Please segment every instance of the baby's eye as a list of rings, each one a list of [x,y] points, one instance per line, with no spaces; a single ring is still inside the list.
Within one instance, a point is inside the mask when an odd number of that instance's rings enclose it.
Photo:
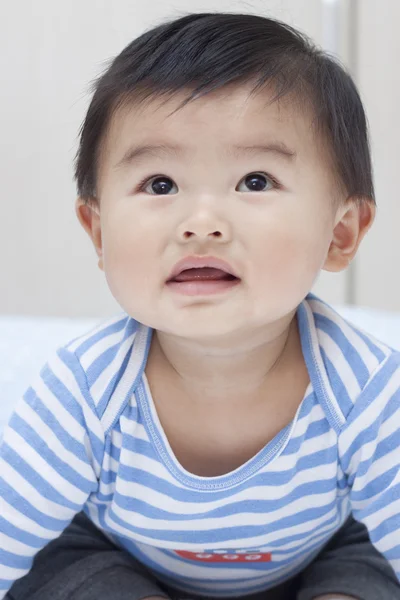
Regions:
[[[168,177],[160,175],[161,176],[156,176],[148,180],[143,181],[139,186],[139,191],[143,191],[152,195],[167,195],[171,187],[171,184],[174,185],[171,179]],[[148,190],[149,186],[152,191]],[[148,183],[148,185],[144,184]]]
[[[273,184],[277,184],[274,179],[267,175],[262,173],[253,173],[248,175],[242,180],[250,189],[250,191],[262,192],[263,191],[269,191],[265,189],[265,182],[268,181],[272,182]],[[247,190],[242,190],[238,189],[238,191],[245,191]],[[241,185],[239,184],[238,188]]]

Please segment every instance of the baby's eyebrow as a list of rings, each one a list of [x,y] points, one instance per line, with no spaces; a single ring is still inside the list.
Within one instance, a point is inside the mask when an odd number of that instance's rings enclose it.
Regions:
[[[150,157],[165,157],[175,155],[178,159],[190,152],[190,148],[176,144],[145,144],[143,145],[133,146],[129,147],[120,160],[114,165],[113,169],[118,170],[123,169]],[[240,145],[229,146],[225,152],[230,156],[238,157],[245,154],[272,154],[286,162],[293,162],[297,155],[295,151],[291,149],[282,141],[275,141],[273,142],[249,145],[244,146]]]

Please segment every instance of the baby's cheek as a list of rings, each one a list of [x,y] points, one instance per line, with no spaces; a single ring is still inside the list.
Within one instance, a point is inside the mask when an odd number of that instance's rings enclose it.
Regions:
[[[308,235],[307,231],[298,228],[289,233],[271,233],[267,243],[258,252],[258,271],[260,275],[260,282],[267,286],[273,285],[280,294],[307,294],[320,270],[324,255],[324,246],[318,238]]]
[[[112,294],[125,310],[132,309],[133,304],[148,303],[152,288],[154,288],[155,266],[154,258],[150,257],[146,247],[145,239],[132,229],[131,231],[120,231],[118,235],[111,235],[105,239],[103,244],[104,258],[104,270],[108,285]]]

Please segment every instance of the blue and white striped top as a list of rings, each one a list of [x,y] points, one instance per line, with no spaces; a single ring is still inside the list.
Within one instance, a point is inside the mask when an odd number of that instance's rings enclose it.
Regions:
[[[0,451],[0,600],[15,581],[29,571],[35,554],[65,529],[76,513],[82,510],[114,541],[151,569],[159,580],[187,592],[224,597],[250,594],[273,587],[304,569],[351,514],[367,526],[373,544],[387,557],[400,579],[400,353],[347,322],[316,295],[310,293],[299,306],[297,313],[303,351],[311,381],[293,421],[252,458],[229,474],[212,477],[197,476],[184,469],[175,457],[159,421],[144,370],[153,331],[124,313],[101,323],[97,328],[56,350],[20,400],[5,431]]]

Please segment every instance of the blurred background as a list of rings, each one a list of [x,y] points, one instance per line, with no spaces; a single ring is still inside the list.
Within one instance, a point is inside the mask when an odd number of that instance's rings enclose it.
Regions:
[[[103,272],[98,268],[94,248],[77,220],[74,209],[76,193],[73,177],[73,160],[78,146],[78,132],[90,100],[89,84],[133,38],[167,18],[178,17],[187,12],[219,11],[256,13],[279,18],[307,33],[320,46],[339,57],[349,69],[359,89],[369,120],[378,210],[375,224],[362,243],[356,258],[348,270],[339,274],[322,272],[313,291],[330,303],[362,306],[391,311],[400,311],[400,204],[399,200],[400,80],[400,38],[399,34],[400,4],[397,0],[255,0],[248,2],[225,0],[70,0],[64,2],[21,0],[1,3],[0,36],[1,86],[0,105],[1,133],[0,162],[2,185],[0,231],[0,268],[1,278],[0,315],[103,318],[122,310],[109,291]]]

